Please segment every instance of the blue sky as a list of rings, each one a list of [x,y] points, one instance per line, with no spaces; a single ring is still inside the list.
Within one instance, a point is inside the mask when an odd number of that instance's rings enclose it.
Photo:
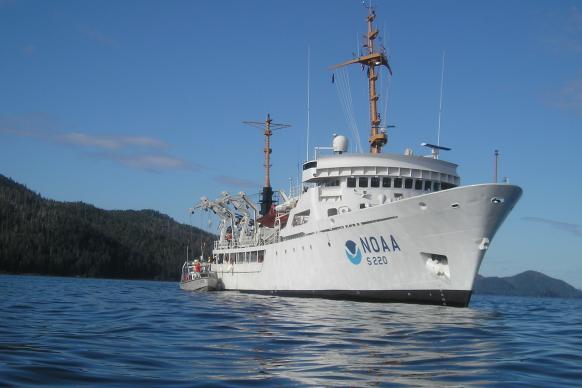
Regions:
[[[157,209],[180,221],[202,225],[206,219],[188,217],[186,209],[204,195],[215,197],[222,191],[257,193],[263,179],[261,131],[241,124],[242,120],[263,120],[268,112],[277,121],[293,125],[273,136],[273,186],[287,189],[306,153],[306,127],[307,47],[311,53],[311,145],[329,145],[332,133],[350,134],[328,66],[350,59],[364,30],[366,11],[359,1],[119,1],[113,2],[0,0],[0,172],[22,183],[46,197],[66,201],[84,201],[106,209]],[[445,1],[376,1],[378,23],[395,74],[390,81],[383,80],[381,96],[388,95],[387,122],[396,126],[384,151],[401,153],[408,146],[421,153],[421,141],[436,141],[442,51],[446,51],[446,61],[441,143],[454,149],[443,157],[457,164],[464,184],[492,181],[494,148],[501,151],[500,175],[523,187],[525,194],[496,237],[482,267],[481,274],[505,276],[529,269],[539,270],[582,288],[582,207],[579,202],[582,131],[582,4],[577,1],[501,1],[481,2]],[[349,70],[354,108],[362,139],[367,137],[366,83],[362,72],[356,66]]]

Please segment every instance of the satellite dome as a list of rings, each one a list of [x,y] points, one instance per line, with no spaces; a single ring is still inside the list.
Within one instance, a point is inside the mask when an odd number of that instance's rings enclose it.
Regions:
[[[334,153],[339,154],[341,154],[348,151],[348,139],[346,136],[340,135],[338,136],[334,136],[333,142],[332,144]]]

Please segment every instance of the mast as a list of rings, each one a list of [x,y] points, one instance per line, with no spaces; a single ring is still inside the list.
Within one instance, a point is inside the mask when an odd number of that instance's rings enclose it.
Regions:
[[[273,151],[270,147],[270,138],[275,130],[290,127],[290,124],[284,124],[274,123],[269,114],[264,122],[254,121],[243,121],[243,123],[260,129],[264,128],[265,143],[264,150],[264,166],[265,168],[264,185],[262,192],[260,201],[261,207],[260,214],[264,216],[268,213],[273,203],[273,192],[270,181],[270,155]]]
[[[381,119],[378,113],[377,102],[379,97],[376,93],[376,82],[378,78],[377,72],[383,64],[392,76],[392,71],[383,48],[379,51],[375,51],[374,42],[379,34],[379,30],[375,29],[373,23],[376,16],[373,8],[369,7],[367,19],[367,34],[365,35],[366,43],[363,48],[367,48],[367,54],[331,67],[334,69],[357,63],[367,67],[367,74],[369,82],[370,123],[371,127],[369,141],[371,154],[376,154],[380,153],[382,148],[387,142],[386,133],[380,129]]]

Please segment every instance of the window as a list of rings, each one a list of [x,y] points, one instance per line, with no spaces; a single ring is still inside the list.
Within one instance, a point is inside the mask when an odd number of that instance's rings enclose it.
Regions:
[[[456,187],[454,184],[446,183],[448,182],[442,182],[441,185],[441,189],[444,190]]]
[[[406,178],[405,181],[404,185],[406,186],[403,186],[407,189],[411,189],[413,184],[413,179],[411,178]]]
[[[382,178],[382,187],[385,188],[390,188],[391,186],[391,178],[387,177],[383,177],[385,178]]]
[[[423,184],[422,180],[415,180],[415,190],[422,190]]]
[[[394,188],[402,188],[402,178],[394,178]]]
[[[303,170],[306,170],[312,168],[317,167],[317,161],[312,161],[304,163],[303,168]]]
[[[440,190],[440,182],[434,182],[433,188],[433,192],[434,190],[435,192]]]
[[[338,214],[337,208],[329,208],[327,212],[328,216],[334,216]]]
[[[258,250],[258,262],[261,263],[264,261],[264,256],[265,252],[264,250],[260,250],[259,252]]]
[[[432,182],[428,180],[424,181],[424,190],[427,191],[431,191],[431,186]]]
[[[376,187],[376,188],[380,186],[380,181],[379,177],[372,177],[370,180],[370,187]]]
[[[360,209],[364,209],[366,207],[364,203],[361,203],[360,205]]]
[[[250,261],[253,262],[257,262],[257,252],[255,251],[251,252],[250,253]]]
[[[368,178],[366,177],[361,177],[358,179],[358,183],[359,187],[368,187]]]
[[[294,215],[292,225],[294,226],[298,226],[307,223],[309,219],[310,211],[311,210],[306,210],[301,212]]]
[[[339,186],[340,184],[338,179],[334,179],[332,180],[328,180],[324,182],[324,186],[332,187]]]
[[[347,178],[347,187],[353,188],[351,187],[356,187],[356,178],[352,177],[348,177],[350,178]]]
[[[224,259],[224,255],[222,254],[218,254],[217,264],[218,262],[218,264],[222,264]]]

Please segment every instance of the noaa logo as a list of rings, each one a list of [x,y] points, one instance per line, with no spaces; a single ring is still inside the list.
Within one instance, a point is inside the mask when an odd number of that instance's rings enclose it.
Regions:
[[[360,263],[362,259],[362,255],[360,250],[354,241],[348,240],[347,239],[345,246],[346,255],[352,264],[356,265],[360,264]]]
[[[355,265],[359,265],[365,258],[365,263],[370,266],[388,265],[392,259],[387,256],[401,252],[401,248],[393,235],[389,235],[389,238],[386,238],[382,235],[373,235],[371,236],[362,236],[359,240],[359,244],[351,240],[346,240],[345,247],[346,255],[349,261]]]

